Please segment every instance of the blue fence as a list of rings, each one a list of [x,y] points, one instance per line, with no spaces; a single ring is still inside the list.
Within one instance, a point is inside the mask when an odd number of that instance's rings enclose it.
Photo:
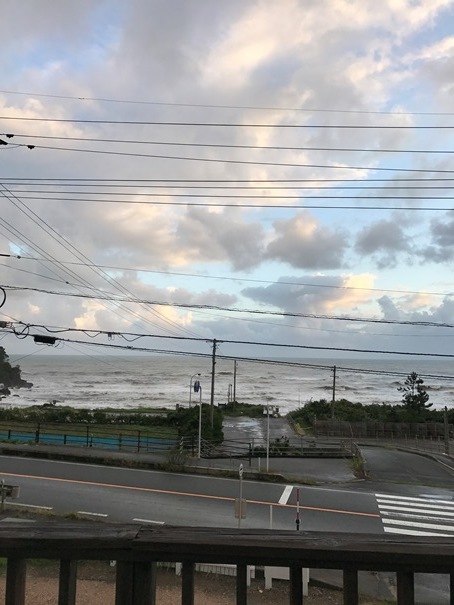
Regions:
[[[81,434],[59,433],[46,431],[45,427],[37,427],[36,430],[25,431],[9,428],[0,428],[0,440],[14,442],[40,444],[103,448],[111,450],[123,450],[141,452],[153,452],[173,449],[179,444],[179,440],[174,438],[168,438],[152,437],[140,431],[130,432],[123,434],[106,433],[105,435],[95,435],[91,433],[88,426],[85,436]]]

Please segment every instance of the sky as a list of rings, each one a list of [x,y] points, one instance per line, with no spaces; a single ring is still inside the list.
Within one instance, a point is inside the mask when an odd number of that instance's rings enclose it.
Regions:
[[[11,355],[54,349],[34,343],[33,334],[49,334],[79,343],[60,342],[58,351],[74,354],[88,350],[80,341],[163,350],[210,352],[212,339],[218,340],[220,353],[259,357],[314,357],[391,356],[397,353],[452,354],[454,227],[452,144],[454,80],[454,0],[253,0],[245,1],[173,0],[59,0],[4,0],[2,11],[0,122],[0,232],[0,320],[8,324],[0,330],[0,343]]]

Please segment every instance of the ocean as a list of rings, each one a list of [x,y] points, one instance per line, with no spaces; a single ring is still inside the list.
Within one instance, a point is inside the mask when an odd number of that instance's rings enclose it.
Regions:
[[[210,403],[211,383],[211,359],[207,357],[158,355],[138,356],[32,355],[18,360],[24,379],[33,383],[32,389],[14,389],[11,395],[3,400],[3,404],[18,406],[41,404],[51,401],[75,407],[111,407],[116,408],[161,407],[173,408],[177,405],[189,405],[189,401],[197,403],[201,397],[203,402]],[[409,360],[390,359],[384,360],[358,359],[354,360],[312,359],[291,360],[305,366],[287,365],[280,363],[237,361],[236,378],[234,382],[234,361],[217,358],[216,363],[214,398],[215,404],[226,402],[235,388],[237,401],[253,404],[267,404],[279,407],[282,414],[296,409],[309,400],[325,399],[332,400],[334,368],[336,365],[335,397],[363,403],[401,403],[401,394],[396,389],[410,372],[416,371],[423,380],[435,408],[452,407],[454,400],[454,376],[452,372],[452,361],[421,358]],[[200,380],[201,390],[196,393],[190,386],[196,380]],[[11,364],[16,365],[14,356],[10,356]]]

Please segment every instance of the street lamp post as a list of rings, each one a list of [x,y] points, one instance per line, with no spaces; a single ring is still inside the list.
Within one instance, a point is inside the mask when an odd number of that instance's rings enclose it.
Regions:
[[[197,376],[201,376],[201,373],[197,373],[193,375],[192,375],[190,380],[189,397],[189,408],[191,407],[192,395],[193,379]]]

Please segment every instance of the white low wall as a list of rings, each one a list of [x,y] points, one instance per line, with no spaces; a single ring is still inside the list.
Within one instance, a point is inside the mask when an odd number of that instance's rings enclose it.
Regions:
[[[237,565],[230,565],[208,564],[196,563],[195,570],[201,572],[232,576],[236,576],[237,569]],[[255,566],[247,566],[247,585],[250,586],[251,580],[255,578]],[[176,563],[175,568],[177,575],[181,575],[182,563]]]

